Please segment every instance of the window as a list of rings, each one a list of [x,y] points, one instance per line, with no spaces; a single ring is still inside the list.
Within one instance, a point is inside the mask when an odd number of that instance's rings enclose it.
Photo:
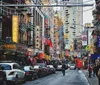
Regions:
[[[7,64],[0,64],[0,65],[3,69],[4,70],[11,70],[11,66]]]
[[[14,64],[13,67],[13,69],[20,69],[20,66],[16,64]]]

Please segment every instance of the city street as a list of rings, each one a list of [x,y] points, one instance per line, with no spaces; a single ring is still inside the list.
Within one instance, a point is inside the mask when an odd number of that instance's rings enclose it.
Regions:
[[[64,77],[61,72],[62,71],[60,71],[55,74],[50,75],[43,78],[38,79],[33,81],[29,81],[22,85],[90,85],[84,74],[80,69],[80,71],[76,70],[68,70],[67,69],[66,74]]]

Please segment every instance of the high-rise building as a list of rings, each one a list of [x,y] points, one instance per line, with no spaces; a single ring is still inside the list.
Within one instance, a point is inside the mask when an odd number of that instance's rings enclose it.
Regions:
[[[77,7],[79,6],[75,7],[64,7],[60,9],[60,11],[63,10],[64,16],[63,14],[64,18],[64,35],[65,45],[65,49],[69,50],[70,48],[70,44],[74,42],[72,41],[77,37],[75,36],[79,36],[82,31],[83,27],[82,25],[83,23],[83,7]],[[67,1],[64,1],[65,4],[76,4],[74,3],[82,4],[83,2],[83,0],[71,0]]]

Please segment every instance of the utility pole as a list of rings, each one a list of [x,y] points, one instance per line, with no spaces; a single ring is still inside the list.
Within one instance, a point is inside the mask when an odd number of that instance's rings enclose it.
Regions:
[[[0,39],[2,39],[2,16],[0,16]],[[2,15],[2,7],[0,7],[0,12]],[[2,0],[1,1],[0,5],[1,4],[2,6]]]

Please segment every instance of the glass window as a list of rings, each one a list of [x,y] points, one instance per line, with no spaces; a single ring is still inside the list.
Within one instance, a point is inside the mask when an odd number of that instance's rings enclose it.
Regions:
[[[3,67],[3,70],[11,70],[11,66],[7,64],[0,64],[1,67]]]
[[[13,67],[13,69],[20,69],[20,66],[16,64],[14,64]]]
[[[30,66],[26,66],[25,65],[24,70],[31,70],[31,67]]]

